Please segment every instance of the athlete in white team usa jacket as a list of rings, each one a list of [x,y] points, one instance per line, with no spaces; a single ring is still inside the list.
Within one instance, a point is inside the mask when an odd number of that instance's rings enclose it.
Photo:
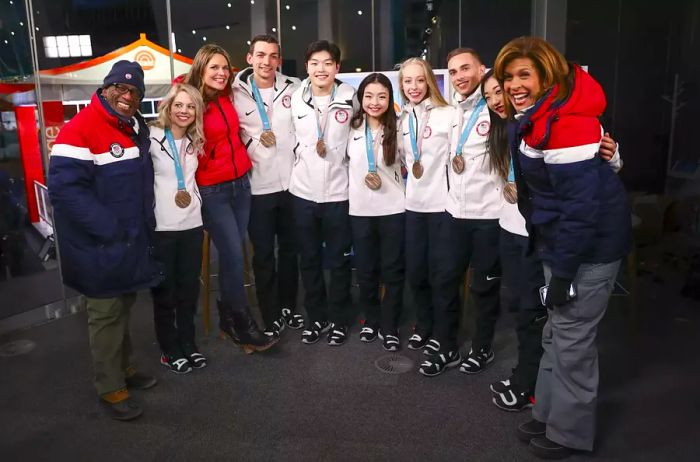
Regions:
[[[237,74],[233,87],[234,105],[240,120],[240,137],[246,148],[253,165],[250,175],[252,195],[273,193],[288,189],[294,159],[293,150],[295,143],[291,112],[292,93],[300,86],[300,80],[275,72],[274,86],[269,89],[259,89],[267,111],[271,117],[270,122],[275,138],[275,144],[267,148],[259,141],[263,130],[263,124],[253,94],[251,83],[254,74],[252,68],[247,68]]]
[[[326,155],[322,158],[316,151],[318,138],[316,113],[310,87],[310,81],[307,77],[302,83],[300,87],[292,96],[292,115],[297,144],[294,149],[295,159],[289,190],[293,195],[311,201],[319,203],[342,201],[348,200],[348,166],[346,151],[350,122],[354,112],[353,100],[355,92],[354,87],[336,80],[334,92],[328,106],[328,113],[324,136]]]

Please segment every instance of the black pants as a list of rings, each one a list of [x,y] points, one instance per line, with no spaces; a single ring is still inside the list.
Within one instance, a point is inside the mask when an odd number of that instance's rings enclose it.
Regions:
[[[253,257],[252,261],[255,278],[255,288],[262,316],[266,326],[270,327],[272,322],[279,318],[282,308],[288,308],[295,312],[298,284],[298,272],[297,249],[294,228],[294,217],[292,205],[292,195],[287,191],[252,196],[250,217],[248,231],[253,247]],[[275,238],[277,242],[277,257],[275,253]]]
[[[500,280],[501,274],[499,262],[499,245],[500,227],[497,219],[456,219],[452,218],[453,233],[456,243],[453,254],[456,259],[457,277],[457,286],[461,281],[464,273],[468,267],[472,267],[472,277],[470,291],[476,310],[476,331],[472,340],[472,347],[474,351],[483,348],[490,348],[494,336],[495,326],[500,310]],[[445,333],[448,337],[448,344],[456,341],[459,323],[459,307],[454,311],[448,312],[445,318]]]
[[[360,295],[360,303],[364,310],[366,325],[374,327],[379,326],[384,333],[396,332],[403,304],[404,271],[405,213],[371,217],[351,216],[352,236]],[[379,283],[384,283],[385,292],[381,300],[379,294]]]
[[[165,278],[160,285],[152,289],[156,337],[162,351],[167,354],[178,355],[181,351],[181,346],[186,344],[195,345],[194,315],[196,311],[199,290],[202,253],[203,231],[201,227],[183,231],[160,231],[155,233],[154,245],[156,258],[164,265]]]
[[[300,258],[300,270],[305,292],[305,307],[310,322],[328,320],[340,325],[346,325],[349,321],[347,313],[351,302],[350,292],[351,276],[350,258],[351,250],[351,237],[348,201],[317,203],[293,196],[294,213]],[[324,265],[330,270],[330,285],[327,296],[323,273]]]
[[[457,312],[459,295],[455,275],[453,251],[455,243],[452,237],[451,216],[446,212],[426,213],[406,211],[406,275],[416,309],[416,330],[426,335],[431,335],[443,344],[448,339],[441,321],[450,312]]]
[[[517,311],[516,318],[516,330],[519,344],[518,349],[518,362],[513,371],[512,382],[519,388],[534,392],[541,357],[543,353],[542,344],[542,331],[547,319],[547,309],[540,303],[539,290],[545,283],[542,263],[534,252],[530,255],[525,254],[528,248],[528,238],[501,229],[500,250],[503,280],[508,289],[510,304]]]

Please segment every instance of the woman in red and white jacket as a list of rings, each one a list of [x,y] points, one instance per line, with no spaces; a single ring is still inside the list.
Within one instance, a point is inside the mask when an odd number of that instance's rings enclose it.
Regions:
[[[251,162],[239,136],[239,120],[231,99],[232,74],[229,55],[222,47],[208,43],[197,52],[191,68],[183,81],[200,90],[206,105],[203,122],[205,140],[204,154],[199,160],[196,178],[202,198],[202,216],[205,227],[211,236],[219,254],[219,275],[222,298],[218,302],[221,332],[243,348],[248,353],[265,350],[278,341],[263,334],[251,316],[243,281],[244,263],[242,242],[247,228],[250,211],[251,189],[247,173],[251,167]]]

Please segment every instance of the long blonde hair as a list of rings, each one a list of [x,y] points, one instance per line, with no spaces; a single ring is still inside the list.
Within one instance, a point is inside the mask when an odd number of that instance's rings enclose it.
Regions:
[[[198,89],[202,96],[206,99],[205,86],[203,76],[207,65],[214,55],[219,54],[225,58],[229,67],[229,77],[223,93],[227,95],[230,91],[234,80],[234,76],[231,63],[231,59],[227,51],[222,47],[214,43],[210,43],[203,46],[199,49],[193,60],[192,66],[186,75],[183,81]]]
[[[203,146],[205,141],[203,129],[203,115],[205,108],[202,96],[196,88],[188,84],[182,83],[177,83],[172,86],[167,94],[160,102],[158,108],[158,118],[151,124],[164,130],[171,128],[171,111],[172,103],[180,92],[183,92],[190,96],[195,106],[195,120],[187,127],[186,134],[191,140],[194,151],[199,155],[203,154]]]
[[[415,58],[409,58],[401,63],[399,71],[399,78],[400,92],[404,105],[409,101],[403,90],[403,73],[405,68],[410,65],[415,64],[421,66],[425,75],[428,88],[426,98],[430,98],[430,100],[434,106],[439,107],[447,106],[449,105],[442,95],[438,88],[437,81],[431,66],[425,59]]]

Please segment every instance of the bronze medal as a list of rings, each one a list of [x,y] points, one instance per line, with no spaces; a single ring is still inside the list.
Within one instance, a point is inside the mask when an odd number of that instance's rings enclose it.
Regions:
[[[415,161],[412,166],[412,171],[413,175],[416,179],[420,179],[422,177],[424,170],[420,161]]]
[[[263,145],[263,146],[268,147],[268,148],[276,144],[276,139],[274,133],[270,130],[264,130],[260,136],[260,140]]]
[[[318,154],[321,158],[325,158],[326,154],[326,147],[325,143],[323,139],[319,139],[317,142],[316,146],[316,150]]]
[[[185,190],[178,190],[175,196],[175,202],[177,206],[181,208],[185,208],[189,206],[191,202],[191,195]]]
[[[465,163],[462,155],[457,155],[453,158],[452,163],[452,167],[454,171],[456,174],[460,174],[464,171],[465,167]]]
[[[377,172],[369,172],[365,177],[365,184],[372,190],[378,190],[381,186],[381,178]]]
[[[518,196],[517,193],[517,188],[515,183],[509,182],[504,185],[503,194],[505,199],[508,203],[513,204],[517,203]]]

